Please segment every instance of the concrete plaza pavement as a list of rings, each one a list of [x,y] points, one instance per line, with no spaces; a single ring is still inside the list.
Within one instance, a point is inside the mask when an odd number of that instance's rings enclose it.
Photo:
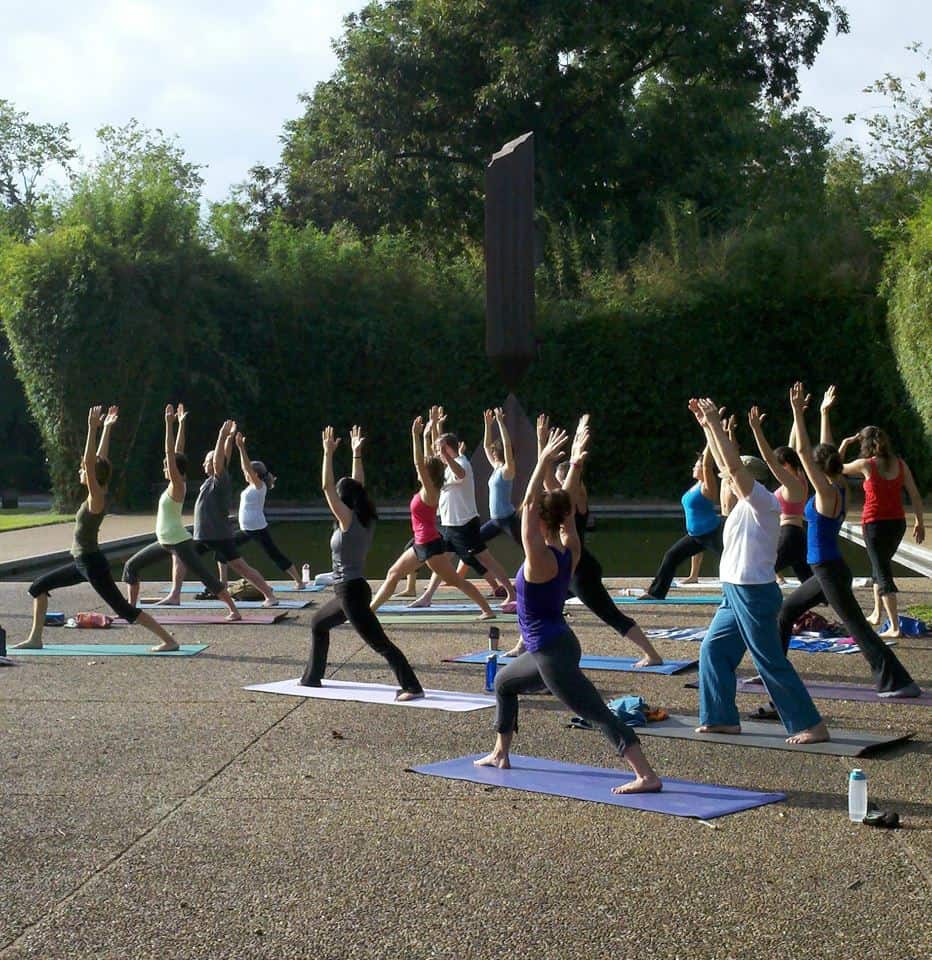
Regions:
[[[28,958],[502,958],[771,958],[920,960],[932,939],[932,710],[927,706],[818,701],[831,727],[915,731],[913,742],[863,760],[650,738],[644,748],[662,776],[788,793],[788,801],[705,822],[419,776],[405,771],[412,765],[478,752],[490,747],[492,710],[464,714],[266,695],[243,690],[243,685],[299,676],[307,653],[312,606],[277,626],[177,626],[178,639],[210,646],[193,658],[25,658],[0,672],[0,789],[4,814],[0,842],[0,960]],[[440,663],[441,658],[484,646],[485,625],[413,623],[388,627],[427,687],[480,692],[483,668]],[[597,766],[623,766],[596,733],[565,729],[568,713],[549,696],[524,699],[516,752]],[[697,693],[683,686],[689,677],[597,672],[590,674],[605,697],[635,692],[673,712],[696,713]],[[388,667],[348,628],[333,632],[329,670],[336,678],[391,683]],[[873,830],[846,819],[846,775],[856,765],[867,770],[871,800],[901,813],[903,830]],[[793,662],[806,677],[866,682],[869,676],[862,657],[792,652]],[[586,611],[574,610],[571,621],[586,652],[619,655],[635,652]],[[0,619],[14,643],[29,630],[25,584],[0,583]],[[693,606],[637,611],[644,627],[705,625],[715,608]],[[921,684],[932,687],[932,640],[901,640],[895,650]],[[104,632],[47,631],[46,642],[149,642],[142,629]],[[55,606],[68,612],[104,608],[89,587],[77,587],[56,595]],[[901,581],[901,604],[932,599],[930,580]],[[696,657],[699,645],[673,641],[658,644],[665,657]],[[502,645],[515,640],[515,624],[502,624]],[[750,711],[763,701],[744,696],[738,705]]]

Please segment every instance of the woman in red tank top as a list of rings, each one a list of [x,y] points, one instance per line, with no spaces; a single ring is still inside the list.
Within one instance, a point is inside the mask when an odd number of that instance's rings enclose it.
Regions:
[[[413,460],[421,485],[409,504],[414,537],[413,544],[405,549],[389,570],[383,583],[371,603],[371,609],[376,610],[390,597],[400,581],[425,564],[447,584],[456,587],[476,603],[481,611],[480,620],[492,619],[496,615],[478,589],[469,581],[458,574],[445,550],[444,541],[437,528],[436,515],[445,470],[449,463],[448,455],[444,452],[443,457],[432,455],[433,434],[438,425],[432,417],[426,430],[422,418],[417,416],[412,425]]]
[[[866,426],[856,435],[843,440],[839,449],[841,454],[856,441],[860,441],[860,457],[845,464],[845,476],[863,476],[865,500],[862,518],[862,528],[866,547],[872,567],[874,608],[867,620],[874,625],[880,624],[884,611],[889,621],[889,628],[879,635],[883,637],[900,637],[896,584],[892,574],[892,560],[905,533],[906,523],[902,492],[906,488],[915,517],[913,537],[920,544],[924,538],[924,528],[922,500],[912,474],[906,462],[895,455],[888,435],[878,426]]]

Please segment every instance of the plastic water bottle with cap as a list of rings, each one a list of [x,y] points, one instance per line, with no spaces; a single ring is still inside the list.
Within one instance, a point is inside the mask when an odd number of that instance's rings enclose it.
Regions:
[[[311,576],[309,563],[304,563],[302,567],[302,582],[305,584],[310,584]]]
[[[862,822],[867,813],[868,800],[867,795],[867,779],[865,773],[860,769],[854,769],[849,773],[848,790],[848,811],[849,819],[853,822]]]
[[[498,647],[500,636],[500,632],[498,626],[491,626],[489,629],[488,639],[489,643],[489,652],[486,659],[486,667],[485,688],[487,692],[493,692],[495,679],[497,673],[498,661]]]

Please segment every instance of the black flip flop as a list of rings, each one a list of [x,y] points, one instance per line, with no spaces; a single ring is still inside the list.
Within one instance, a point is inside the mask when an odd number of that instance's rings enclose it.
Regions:
[[[776,709],[771,706],[766,707],[760,707],[746,715],[746,719],[757,721],[780,721],[780,716]]]

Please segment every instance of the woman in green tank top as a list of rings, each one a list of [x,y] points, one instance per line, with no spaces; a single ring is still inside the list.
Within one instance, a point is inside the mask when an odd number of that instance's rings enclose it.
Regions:
[[[149,615],[128,602],[116,587],[106,558],[99,546],[98,535],[106,510],[106,496],[112,469],[109,459],[110,432],[118,419],[118,407],[112,405],[105,417],[102,406],[96,406],[89,409],[87,438],[79,473],[80,482],[87,488],[87,497],[78,508],[71,551],[73,561],[39,578],[30,585],[29,591],[33,599],[33,626],[28,638],[15,646],[27,649],[42,648],[42,636],[49,596],[52,590],[88,582],[117,615],[132,624],[139,624],[152,632],[161,642],[151,650],[159,653],[175,651],[179,648],[173,637]],[[98,430],[102,427],[99,444],[97,440]]]

